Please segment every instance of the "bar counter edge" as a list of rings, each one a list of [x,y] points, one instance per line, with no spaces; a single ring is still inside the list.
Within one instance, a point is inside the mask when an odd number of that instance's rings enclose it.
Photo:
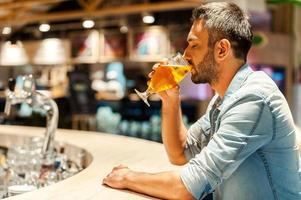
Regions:
[[[150,172],[156,172],[170,170],[176,170],[180,167],[170,164],[162,144],[146,140],[104,133],[72,130],[58,129],[54,139],[58,142],[73,145],[83,149],[92,155],[92,160],[89,166],[77,174],[64,180],[49,186],[30,192],[8,198],[12,200],[31,200],[35,199],[44,200],[51,200],[55,199],[66,200],[72,200],[76,199],[87,200],[100,199],[113,200],[132,199],[130,200],[151,199],[156,199],[151,197],[125,190],[119,190],[110,188],[102,184],[102,179],[111,171],[114,166],[121,164],[128,165],[131,169]],[[40,136],[44,135],[45,129],[38,127],[19,126],[11,125],[0,125],[0,135],[10,135],[23,137]]]

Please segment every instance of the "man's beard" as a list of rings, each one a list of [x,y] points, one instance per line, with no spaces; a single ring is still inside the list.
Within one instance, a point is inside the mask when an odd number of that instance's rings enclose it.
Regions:
[[[195,73],[192,74],[191,78],[192,82],[196,84],[203,83],[207,83],[211,84],[217,81],[219,72],[217,65],[214,58],[214,54],[212,49],[209,49],[203,60],[195,66]]]

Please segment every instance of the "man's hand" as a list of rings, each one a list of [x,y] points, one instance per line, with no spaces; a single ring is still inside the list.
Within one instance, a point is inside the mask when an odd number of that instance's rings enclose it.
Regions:
[[[120,189],[126,189],[125,178],[125,177],[130,171],[130,170],[127,166],[123,165],[119,165],[119,166],[113,168],[111,172],[103,179],[103,184],[105,184],[113,188]]]
[[[192,200],[193,197],[188,191],[181,180],[180,176],[178,171],[170,171],[166,172],[154,173],[139,172],[131,170],[125,165],[120,165],[113,168],[113,170],[103,179],[103,183],[113,188],[120,189],[126,189],[140,193],[148,195],[162,199],[179,199]]]
[[[172,88],[158,93],[162,101],[165,102],[163,101],[169,102],[172,100],[170,99],[174,99],[178,100],[180,95],[180,90],[178,89],[180,89],[179,85],[176,85],[176,86]],[[148,75],[149,78],[152,78],[153,74],[154,74],[157,67],[161,65],[167,64],[167,60],[163,60],[161,61],[160,62],[160,63],[155,64],[152,69],[153,69]]]
[[[179,100],[180,94],[180,88],[178,85],[172,88],[158,93],[162,101],[164,102],[164,101],[168,102],[172,100]]]

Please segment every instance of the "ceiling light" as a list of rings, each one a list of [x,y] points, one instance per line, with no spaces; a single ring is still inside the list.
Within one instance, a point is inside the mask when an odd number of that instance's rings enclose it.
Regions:
[[[123,33],[127,33],[128,31],[128,27],[126,25],[122,25],[120,28],[120,32]]]
[[[143,22],[147,24],[152,24],[155,20],[154,16],[149,13],[145,13],[144,15],[143,13]]]
[[[48,38],[41,41],[33,58],[33,62],[34,64],[43,65],[57,65],[64,64],[68,61],[68,56],[62,40],[57,38]]]
[[[19,66],[28,64],[28,62],[29,60],[25,50],[21,41],[16,41],[16,43],[14,43],[10,41],[6,41],[6,42],[2,44],[1,49],[0,61],[0,65],[9,66]]]
[[[50,25],[46,23],[42,23],[39,27],[39,30],[42,32],[48,32],[50,29]]]
[[[83,27],[87,29],[94,27],[95,23],[93,20],[84,20],[82,24]]]
[[[9,27],[4,27],[2,31],[2,34],[5,35],[9,35],[11,33],[12,29],[12,28],[8,26]]]

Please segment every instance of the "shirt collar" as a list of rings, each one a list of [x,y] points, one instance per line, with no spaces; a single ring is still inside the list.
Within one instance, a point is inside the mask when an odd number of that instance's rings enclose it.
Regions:
[[[225,94],[224,98],[228,97],[235,92],[240,88],[242,84],[250,73],[254,72],[248,64],[244,64],[238,71],[233,78],[225,93]]]

